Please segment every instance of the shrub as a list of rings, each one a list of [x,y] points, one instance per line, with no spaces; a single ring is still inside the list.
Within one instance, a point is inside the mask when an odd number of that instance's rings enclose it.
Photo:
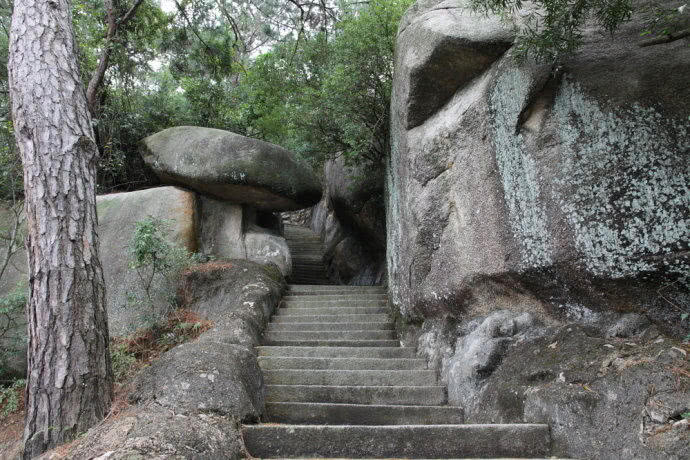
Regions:
[[[130,247],[130,268],[136,271],[139,282],[140,293],[128,292],[128,298],[130,306],[148,312],[149,316],[148,321],[152,323],[165,318],[177,307],[176,294],[176,288],[183,270],[200,261],[200,255],[190,253],[184,248],[171,242],[168,237],[170,233],[170,222],[159,218],[150,217],[135,223],[135,229]]]
[[[25,379],[17,379],[9,385],[5,387],[0,387],[0,414],[5,417],[21,409],[23,405],[23,393],[26,383]]]

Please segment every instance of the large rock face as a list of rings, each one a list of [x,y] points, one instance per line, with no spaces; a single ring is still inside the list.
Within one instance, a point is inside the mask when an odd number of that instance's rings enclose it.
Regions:
[[[383,170],[369,166],[347,166],[341,157],[325,162],[323,179],[325,192],[321,200],[312,210],[309,226],[317,233],[321,235],[325,246],[325,260],[330,278],[340,284],[363,285],[377,285],[382,283],[385,277],[385,207],[383,193]]]
[[[406,317],[425,317],[444,312],[456,314],[474,296],[473,287],[489,279],[500,282],[505,293],[527,287],[558,309],[586,298],[600,308],[658,308],[672,330],[678,315],[656,292],[690,269],[688,246],[690,239],[690,133],[688,129],[690,54],[686,39],[646,48],[637,47],[641,22],[633,20],[613,40],[593,31],[586,33],[583,51],[557,68],[529,63],[518,65],[511,55],[508,36],[497,20],[472,13],[459,1],[422,1],[408,11],[399,31],[392,105],[392,153],[387,176],[388,198],[388,265],[392,299]],[[444,64],[440,93],[429,83]],[[458,75],[450,84],[449,74]]]
[[[275,145],[222,130],[188,126],[181,126],[167,129],[146,138],[141,142],[141,154],[145,161],[155,172],[164,183],[183,186],[237,204],[249,204],[259,209],[283,211],[298,209],[314,205],[321,197],[321,187],[311,168],[285,149]]]
[[[554,455],[577,458],[687,458],[690,433],[680,414],[690,409],[688,345],[681,342],[690,331],[680,315],[690,303],[690,295],[682,277],[690,272],[690,133],[688,129],[690,56],[687,39],[644,48],[636,46],[643,26],[636,17],[612,40],[594,31],[585,31],[583,51],[557,67],[513,60],[509,37],[496,19],[473,15],[462,1],[420,1],[407,12],[399,31],[392,105],[392,152],[386,176],[389,291],[403,339],[439,371],[440,380],[448,386],[449,403],[463,406],[468,423],[542,422],[550,424]],[[439,72],[439,89],[429,84]]]
[[[274,231],[258,225],[263,219],[255,211],[239,205],[213,199],[203,196],[199,196],[200,208],[199,250],[203,253],[222,260],[233,259],[246,259],[265,264],[273,263],[279,268],[285,277],[289,277],[292,271],[292,259],[285,239]]]
[[[129,268],[130,256],[129,249],[136,223],[150,216],[162,219],[168,222],[170,226],[169,240],[191,252],[197,251],[197,199],[195,193],[175,187],[161,187],[139,191],[97,196],[97,207],[99,219],[100,253],[106,286],[106,298],[108,309],[110,334],[115,335],[122,335],[142,325],[146,316],[154,313],[139,310],[131,305],[128,299],[132,294],[142,294],[138,290],[141,283],[135,270]],[[156,309],[166,310],[168,300],[161,296],[156,296]],[[153,288],[154,292],[169,288],[173,293],[176,288],[163,286],[164,280],[158,280]]]

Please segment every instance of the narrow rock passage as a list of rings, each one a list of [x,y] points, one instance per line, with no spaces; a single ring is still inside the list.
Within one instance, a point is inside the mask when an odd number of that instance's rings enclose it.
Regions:
[[[291,254],[293,271],[289,281],[295,284],[320,285],[328,285],[332,284],[327,275],[327,270],[322,260],[324,250],[322,242],[319,236],[308,228],[299,226],[286,224],[284,228],[284,235]]]
[[[258,354],[266,385],[266,413],[269,424],[244,426],[243,435],[250,456],[265,458],[450,458],[473,457],[542,457],[550,453],[550,438],[548,426],[535,424],[493,425],[464,425],[462,408],[446,405],[446,388],[437,382],[436,371],[427,369],[425,360],[416,358],[415,349],[401,347],[388,312],[386,289],[381,287],[309,285],[291,284],[265,333],[262,346],[258,347]],[[316,275],[295,265],[292,280],[326,281],[325,273]],[[304,241],[309,229],[290,228],[290,233]],[[311,241],[308,253],[313,259],[321,242]]]

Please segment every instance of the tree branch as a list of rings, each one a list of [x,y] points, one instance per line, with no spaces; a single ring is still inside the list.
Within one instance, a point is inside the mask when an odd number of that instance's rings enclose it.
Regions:
[[[104,0],[104,4],[106,11],[107,28],[104,47],[100,57],[98,66],[91,78],[88,85],[86,93],[88,107],[92,117],[96,117],[97,99],[97,95],[99,90],[102,85],[112,52],[112,44],[120,29],[126,25],[134,15],[139,7],[143,2],[143,0],[136,0],[130,9],[120,18],[116,20],[114,8],[113,0]]]

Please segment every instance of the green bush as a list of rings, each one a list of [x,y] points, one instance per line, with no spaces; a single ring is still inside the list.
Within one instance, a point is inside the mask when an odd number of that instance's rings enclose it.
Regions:
[[[0,387],[0,407],[1,408],[0,414],[5,417],[15,412],[21,408],[21,394],[26,384],[26,380],[22,379],[17,379],[9,385],[5,387]]]
[[[110,350],[112,368],[114,377],[116,382],[122,382],[128,377],[137,360],[135,356],[129,350],[127,344],[123,343],[111,343]]]
[[[141,309],[148,313],[147,322],[153,323],[167,317],[171,312],[177,308],[176,293],[178,283],[183,270],[200,261],[200,256],[189,252],[183,247],[171,242],[168,237],[170,233],[170,221],[150,216],[136,223],[134,232],[130,247],[130,268],[136,271],[140,289],[139,293],[128,291],[128,298],[130,306]],[[164,305],[162,311],[158,306]]]

